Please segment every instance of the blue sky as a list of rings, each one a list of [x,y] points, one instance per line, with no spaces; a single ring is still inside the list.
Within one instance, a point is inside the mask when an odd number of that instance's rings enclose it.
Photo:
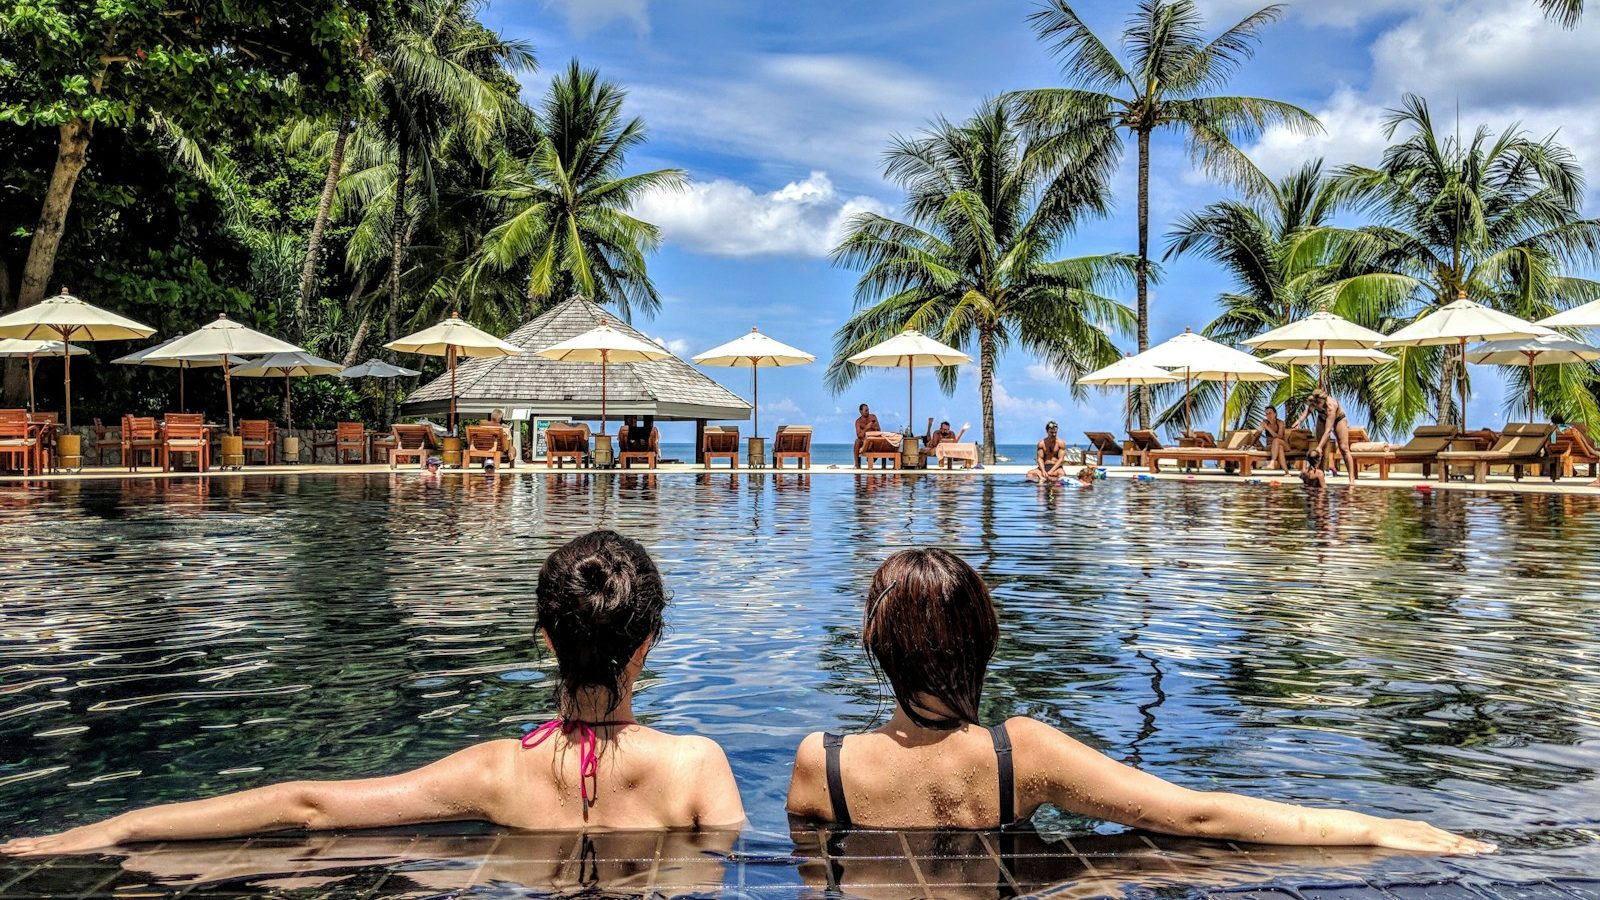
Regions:
[[[773,3],[725,0],[492,0],[484,16],[495,29],[534,42],[544,70],[525,80],[526,99],[537,101],[550,75],[575,57],[629,90],[629,111],[646,121],[651,141],[630,160],[634,170],[671,166],[688,171],[690,190],[648,199],[640,213],[663,227],[666,243],[650,264],[664,309],[634,324],[686,357],[757,327],[827,359],[833,333],[851,312],[855,273],[831,267],[826,258],[844,219],[858,210],[897,211],[900,197],[881,177],[880,156],[891,135],[913,133],[938,116],[963,119],[985,98],[1005,91],[1060,83],[1060,71],[1027,26],[1030,0],[979,0]],[[1277,175],[1321,154],[1332,163],[1375,163],[1384,145],[1380,118],[1407,91],[1424,94],[1441,112],[1461,103],[1463,125],[1520,123],[1539,136],[1556,130],[1590,170],[1600,159],[1600,15],[1570,33],[1542,21],[1531,0],[1323,0],[1294,3],[1234,82],[1233,91],[1293,101],[1321,116],[1328,134],[1311,139],[1272,133],[1250,150],[1259,166]],[[762,373],[763,431],[783,422],[815,423],[821,440],[847,440],[857,402],[870,402],[888,428],[904,424],[906,399],[903,370],[871,372],[842,396],[827,392],[822,363]],[[1060,420],[1065,434],[1120,427],[1120,395],[1094,391],[1083,402],[1027,355],[1013,351],[999,365],[996,392],[999,441],[1033,441],[1046,417]],[[1228,280],[1208,262],[1172,262],[1152,299],[1152,341],[1207,323]],[[1228,194],[1193,171],[1175,139],[1156,140],[1152,176],[1152,243],[1182,214]],[[1126,164],[1114,184],[1118,204],[1112,216],[1082,229],[1061,248],[1062,255],[1135,249],[1132,170]],[[943,396],[925,370],[917,375],[916,428],[930,415],[978,425],[977,379],[964,374],[954,396]],[[1479,376],[1469,413],[1474,423],[1503,422],[1498,379]],[[1115,37],[1133,2],[1076,3],[1101,36]],[[1200,0],[1216,31],[1258,6],[1254,0]],[[741,395],[748,396],[747,372],[706,370]],[[669,425],[665,440],[686,438]]]

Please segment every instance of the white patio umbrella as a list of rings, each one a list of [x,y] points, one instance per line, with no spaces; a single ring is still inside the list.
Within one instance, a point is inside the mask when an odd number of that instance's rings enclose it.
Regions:
[[[1409,325],[1396,331],[1381,342],[1383,347],[1412,346],[1458,346],[1464,360],[1468,343],[1517,339],[1555,333],[1551,329],[1481,305],[1467,298],[1462,290],[1455,301],[1421,317]],[[1466,426],[1466,379],[1461,377],[1462,428]],[[1441,424],[1446,405],[1441,401],[1439,411]]]
[[[1225,397],[1229,381],[1265,382],[1284,379],[1287,374],[1264,363],[1252,355],[1221,344],[1186,329],[1183,333],[1130,358],[1136,361],[1170,370],[1176,375],[1182,375],[1185,381],[1185,431],[1191,433],[1190,394],[1193,381],[1222,381]]]
[[[35,412],[35,402],[34,381],[36,357],[61,357],[65,355],[79,356],[89,354],[87,349],[73,345],[65,345],[61,341],[21,339],[0,339],[0,357],[26,359],[28,368],[29,398],[29,412]],[[63,348],[69,346],[70,350],[64,352]]]
[[[185,371],[192,368],[217,367],[223,366],[223,357],[219,355],[205,358],[182,359],[162,358],[150,358],[151,355],[185,336],[181,334],[160,343],[112,360],[113,364],[140,365],[179,369],[179,410],[186,413],[185,382]]]
[[[231,367],[232,376],[251,377],[284,377],[284,406],[286,427],[292,429],[292,407],[290,378],[340,373],[344,369],[341,364],[317,357],[305,351],[270,354],[245,365]]]
[[[344,369],[337,373],[339,377],[349,379],[365,377],[382,378],[406,377],[420,375],[419,371],[396,366],[375,358],[360,364]]]
[[[1384,340],[1384,335],[1324,310],[1320,310],[1312,315],[1244,341],[1244,345],[1260,350],[1299,351],[1315,351],[1314,361],[1318,366],[1319,382],[1325,380],[1327,362],[1324,358],[1329,350],[1370,350]],[[1359,360],[1363,357],[1352,357]]]
[[[1533,415],[1536,405],[1535,366],[1544,365],[1587,363],[1600,360],[1600,350],[1558,334],[1548,334],[1535,337],[1487,342],[1472,348],[1466,353],[1466,360],[1472,364],[1524,365],[1528,367],[1529,415]]]
[[[907,428],[911,428],[914,421],[913,382],[914,369],[921,367],[940,367],[964,364],[972,359],[966,354],[909,328],[899,334],[849,358],[849,362],[859,366],[884,367],[905,367],[908,373],[908,405]]]
[[[1137,360],[1130,356],[1126,356],[1117,362],[1079,378],[1078,384],[1105,387],[1123,386],[1128,390],[1125,403],[1128,424],[1131,428],[1133,414],[1132,391],[1133,386],[1172,383],[1178,381],[1178,377],[1167,371]]]
[[[304,352],[301,348],[249,328],[220,314],[218,319],[188,334],[149,351],[142,362],[153,365],[152,360],[221,358],[224,375],[228,422],[226,431],[231,436],[234,432],[234,418],[231,388],[232,362],[243,357]]]
[[[1567,327],[1572,328],[1600,328],[1600,299],[1539,320],[1537,324],[1551,328]]]
[[[760,333],[757,328],[752,327],[750,333],[693,357],[693,361],[702,366],[731,367],[749,366],[751,371],[753,426],[754,434],[759,435],[759,396],[758,369],[765,367],[782,367],[808,364],[815,361],[814,355],[782,343]]]
[[[461,319],[457,313],[452,313],[447,319],[431,327],[393,341],[383,346],[394,351],[447,357],[451,383],[450,400],[450,432],[454,436],[456,428],[456,391],[455,382],[456,362],[457,356],[480,357],[501,357],[521,354],[522,349],[484,332]]]
[[[534,352],[541,357],[564,362],[598,363],[602,366],[601,395],[601,424],[600,435],[606,435],[607,367],[610,363],[648,362],[669,358],[672,354],[660,346],[639,339],[611,327],[609,323],[603,320],[599,326],[552,346]]]
[[[32,306],[0,317],[0,338],[33,339],[58,339],[64,342],[78,342],[137,339],[150,336],[156,330],[89,304],[70,294],[63,288],[61,294],[47,298]],[[64,421],[67,428],[71,428],[70,356],[64,357]]]
[[[1337,366],[1342,365],[1365,366],[1376,366],[1396,361],[1396,357],[1383,351],[1372,349],[1339,349],[1323,351],[1284,349],[1262,358],[1263,362],[1285,365],[1299,365],[1303,366],[1318,365]]]

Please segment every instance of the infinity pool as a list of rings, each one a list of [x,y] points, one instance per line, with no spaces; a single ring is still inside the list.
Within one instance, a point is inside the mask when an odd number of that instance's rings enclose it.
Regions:
[[[683,883],[746,893],[826,888],[807,832],[792,832],[782,808],[794,746],[807,731],[867,728],[882,695],[858,648],[860,593],[876,565],[896,548],[935,543],[961,553],[991,581],[1004,631],[984,702],[989,720],[1025,713],[1056,724],[1110,754],[1182,784],[1418,818],[1486,837],[1504,848],[1495,858],[1441,861],[1358,853],[1281,852],[1254,858],[1239,876],[1234,850],[1191,842],[1148,842],[1117,827],[1044,811],[1031,841],[1119,859],[1155,852],[1163,867],[1106,868],[1110,884],[1214,886],[1413,877],[1520,881],[1593,875],[1600,863],[1600,503],[1564,496],[1333,489],[1317,497],[1288,486],[1119,481],[1047,492],[1014,479],[819,475],[548,475],[423,479],[416,475],[243,477],[0,486],[0,835],[53,829],[142,805],[293,779],[392,773],[551,717],[550,660],[531,641],[533,583],[544,554],[573,535],[603,524],[642,540],[660,561],[674,599],[635,709],[653,727],[707,734],[727,747],[751,820],[743,835],[680,851],[716,865]],[[423,847],[492,838],[432,831],[422,837],[285,839],[177,849],[179,864],[130,858],[159,885],[176,869],[192,883],[216,860],[331,853],[347,879],[396,870],[392,857],[453,858]],[[569,883],[527,866],[495,882],[554,892]],[[989,838],[945,836],[931,857],[962,858],[948,843],[973,840],[971,858],[996,856]],[[68,894],[96,887],[62,863],[52,875]],[[922,854],[903,834],[874,859]],[[582,854],[630,859],[618,836]],[[1085,877],[1069,866],[1037,883]],[[332,839],[350,855],[306,849]]]

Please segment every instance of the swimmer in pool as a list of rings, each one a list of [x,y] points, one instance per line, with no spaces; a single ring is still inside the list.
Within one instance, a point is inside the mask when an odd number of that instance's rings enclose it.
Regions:
[[[149,807],[53,835],[14,839],[0,846],[0,853],[23,856],[81,853],[126,843],[221,838],[284,830],[358,829],[446,821],[484,821],[513,828],[549,830],[737,827],[745,820],[739,792],[722,748],[706,737],[670,735],[635,723],[632,708],[634,685],[661,630],[667,597],[659,571],[643,546],[612,531],[598,530],[576,538],[549,555],[539,573],[536,591],[536,628],[557,657],[556,697],[559,716],[522,737],[485,741],[409,773],[348,781],[294,781],[196,801]]]

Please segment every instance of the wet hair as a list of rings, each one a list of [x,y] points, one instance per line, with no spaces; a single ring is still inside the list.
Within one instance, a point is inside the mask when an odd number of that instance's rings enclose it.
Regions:
[[[604,528],[577,537],[549,554],[539,572],[536,590],[536,625],[547,634],[558,661],[557,702],[564,719],[576,715],[576,700],[583,689],[596,688],[608,698],[607,713],[620,703],[623,674],[633,654],[648,641],[653,642],[662,630],[667,599],[660,573],[642,544]]]
[[[858,411],[865,414],[868,410],[868,404],[864,403],[860,403],[858,407]]]
[[[889,557],[874,574],[868,594],[862,633],[863,645],[878,671],[887,678],[897,703],[918,726],[951,730],[965,723],[977,724],[984,675],[999,638],[997,617],[985,582],[969,564],[943,549],[927,548],[901,551]],[[937,719],[918,711],[918,696],[936,699],[954,715],[949,719]]]

